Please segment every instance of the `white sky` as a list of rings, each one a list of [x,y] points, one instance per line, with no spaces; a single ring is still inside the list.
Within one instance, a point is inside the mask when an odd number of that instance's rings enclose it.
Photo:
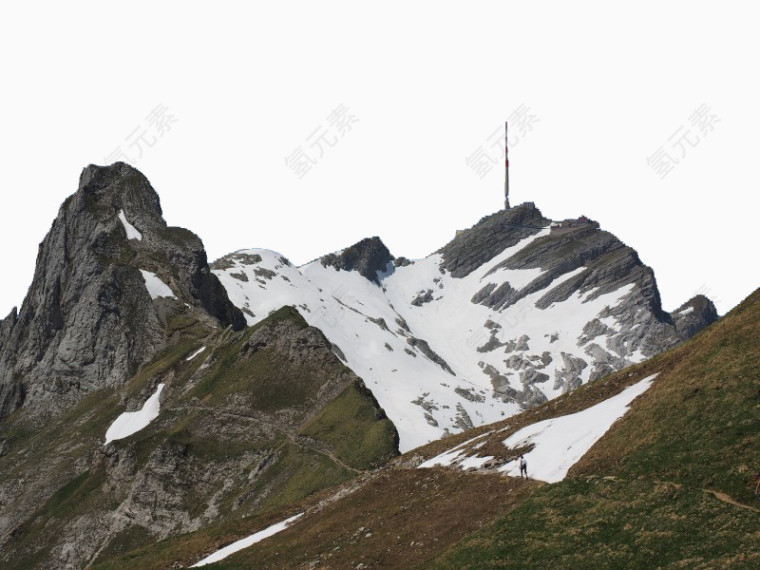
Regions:
[[[643,261],[655,269],[665,308],[671,311],[698,291],[710,295],[724,313],[760,285],[760,267],[755,260],[759,105],[757,4],[689,2],[541,2],[501,2],[213,2],[141,2],[5,3],[0,24],[0,125],[1,241],[5,260],[0,292],[0,315],[21,303],[33,275],[37,249],[64,199],[75,190],[83,166],[102,163],[119,145],[159,191],[167,222],[192,229],[204,240],[210,260],[243,247],[276,249],[298,265],[372,235],[379,235],[395,255],[420,258],[445,245],[455,231],[502,207],[502,160],[482,179],[464,161],[521,105],[536,119],[510,151],[512,202],[534,201],[552,219],[588,214],[638,251]],[[284,162],[299,146],[314,155],[312,132],[321,127],[336,136],[327,116],[342,103],[357,120],[301,179]],[[661,147],[680,159],[676,138],[688,134],[684,158],[662,179],[646,162]],[[718,121],[704,134],[689,121],[693,112],[705,103]],[[161,104],[175,120],[162,134],[145,117]],[[140,158],[135,141],[145,129]]]

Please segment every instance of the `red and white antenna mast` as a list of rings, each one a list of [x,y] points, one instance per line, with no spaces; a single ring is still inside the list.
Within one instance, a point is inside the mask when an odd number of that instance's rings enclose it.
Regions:
[[[508,147],[508,122],[505,122],[505,208],[508,209],[510,208],[509,197],[509,170]]]

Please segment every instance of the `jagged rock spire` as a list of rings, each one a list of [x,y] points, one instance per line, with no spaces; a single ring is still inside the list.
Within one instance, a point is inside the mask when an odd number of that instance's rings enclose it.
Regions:
[[[107,167],[91,165],[83,170],[77,192],[66,199],[40,247],[33,282],[18,315],[12,314],[0,324],[0,418],[23,404],[30,404],[30,417],[58,412],[94,389],[125,383],[143,362],[168,342],[166,321],[174,312],[188,310],[212,318],[219,326],[245,327],[244,315],[232,305],[217,278],[210,272],[201,240],[190,231],[165,225],[158,195],[143,174],[125,163],[116,163]],[[176,299],[152,299],[141,271],[153,273],[173,290]],[[143,237],[139,240],[129,238],[124,221]]]

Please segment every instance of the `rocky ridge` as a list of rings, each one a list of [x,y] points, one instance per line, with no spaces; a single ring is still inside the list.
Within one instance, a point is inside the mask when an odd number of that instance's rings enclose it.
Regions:
[[[338,271],[356,271],[372,282],[379,284],[378,273],[382,273],[394,259],[390,252],[382,241],[377,237],[363,239],[350,247],[338,253],[332,253],[320,258],[320,263],[324,266],[332,267]]]

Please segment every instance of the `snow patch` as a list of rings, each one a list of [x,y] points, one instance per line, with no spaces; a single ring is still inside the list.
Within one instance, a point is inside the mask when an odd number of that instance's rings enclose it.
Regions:
[[[143,270],[140,270],[146,285],[146,287],[152,299],[157,299],[162,297],[177,298],[169,286],[164,283],[158,276],[151,272]]]
[[[302,513],[267,528],[244,539],[242,539],[223,548],[192,566],[190,568],[199,567],[218,562],[241,550],[249,547],[288,528],[294,522],[304,514]]]
[[[632,401],[648,389],[658,374],[654,374],[627,388],[618,395],[577,413],[541,421],[521,429],[505,440],[504,445],[512,449],[533,444],[534,449],[524,455],[528,466],[528,473],[531,478],[553,483],[563,480],[571,467],[581,459],[588,451],[610,428],[613,424],[627,412]],[[519,465],[514,461],[498,469],[511,476],[519,477]]]
[[[494,458],[494,456],[480,456],[476,454],[472,455],[473,449],[457,449],[442,454],[419,465],[418,469],[429,468],[437,466],[448,467],[455,466],[463,470],[475,469],[479,469]]]
[[[447,467],[451,465],[469,452],[468,446],[478,440],[486,437],[494,432],[490,431],[468,440],[441,454],[424,462],[417,467],[421,469],[437,466],[442,466]]]
[[[477,469],[481,468],[488,462],[494,458],[493,456],[489,456],[481,457],[476,455],[471,457],[467,457],[462,460],[459,465],[462,470]]]
[[[205,351],[207,347],[203,346],[184,360],[188,362],[192,360],[201,354]]]
[[[467,451],[458,449],[455,449],[441,454],[431,459],[426,461],[419,465],[420,469],[433,467],[437,466],[448,467],[452,466],[454,462],[460,458]]]
[[[142,234],[133,226],[129,223],[123,210],[120,210],[118,216],[120,220],[126,231],[128,241],[129,240],[142,240]]]
[[[136,412],[126,412],[120,415],[112,424],[106,432],[105,445],[113,441],[123,439],[145,428],[159,415],[160,407],[160,395],[164,387],[163,382],[157,386],[155,393],[148,399],[140,410]]]

